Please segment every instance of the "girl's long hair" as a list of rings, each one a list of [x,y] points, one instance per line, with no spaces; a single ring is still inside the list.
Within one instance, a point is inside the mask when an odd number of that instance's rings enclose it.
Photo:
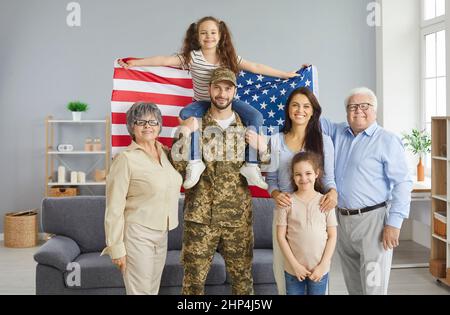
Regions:
[[[221,66],[228,68],[237,74],[239,72],[237,56],[232,40],[231,34],[225,22],[219,21],[216,17],[208,16],[202,18],[195,23],[192,23],[187,30],[183,43],[181,54],[183,57],[185,64],[189,64],[191,57],[191,51],[201,49],[198,37],[198,28],[203,22],[212,21],[216,23],[219,31],[220,40],[217,48],[217,52]]]
[[[321,167],[323,167],[324,154],[323,149],[323,138],[321,126],[320,122],[320,118],[322,111],[321,107],[317,99],[311,90],[305,87],[301,87],[293,91],[290,95],[287,101],[287,105],[285,111],[285,124],[283,130],[284,135],[288,133],[292,130],[292,121],[289,115],[289,111],[293,98],[297,95],[305,95],[308,99],[312,106],[313,110],[313,114],[308,123],[306,130],[304,148],[305,151],[316,153],[320,158],[321,163]]]
[[[319,192],[323,194],[325,193],[322,183],[323,170],[322,165],[322,160],[320,156],[316,153],[308,151],[298,153],[293,157],[291,166],[292,178],[292,185],[295,192],[299,190],[294,180],[294,168],[297,163],[303,162],[307,162],[311,164],[315,172],[319,175],[315,182],[314,189]]]

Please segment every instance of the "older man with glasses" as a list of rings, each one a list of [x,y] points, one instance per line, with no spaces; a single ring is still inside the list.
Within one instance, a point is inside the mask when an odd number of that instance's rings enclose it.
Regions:
[[[338,194],[338,252],[341,260],[346,286],[350,294],[368,295],[387,294],[392,259],[393,249],[399,245],[399,235],[403,220],[409,216],[412,184],[406,161],[403,145],[400,139],[377,124],[377,98],[369,88],[358,88],[351,91],[345,102],[348,123],[336,124],[326,119],[321,119],[323,132],[332,138],[335,148],[335,177]]]

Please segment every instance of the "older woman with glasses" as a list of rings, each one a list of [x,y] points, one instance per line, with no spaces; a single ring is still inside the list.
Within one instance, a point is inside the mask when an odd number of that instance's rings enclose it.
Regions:
[[[111,258],[113,263],[121,270],[124,280],[127,294],[158,294],[161,277],[165,263],[167,251],[168,231],[178,227],[178,202],[182,181],[182,177],[172,166],[162,145],[157,139],[161,129],[162,120],[161,113],[155,104],[147,103],[135,103],[127,112],[127,128],[133,140],[129,147],[114,158],[106,183],[106,208],[105,221],[106,247],[101,255],[108,254]]]

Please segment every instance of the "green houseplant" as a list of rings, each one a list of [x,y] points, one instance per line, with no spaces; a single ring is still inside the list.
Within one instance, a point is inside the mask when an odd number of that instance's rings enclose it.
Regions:
[[[82,112],[86,112],[88,109],[88,105],[85,103],[78,101],[71,101],[73,102],[69,102],[67,106],[67,109],[72,112],[73,120],[76,121],[80,121],[81,119],[81,114]]]
[[[431,142],[432,144],[431,136],[424,130],[413,129],[410,134],[403,134],[403,140],[406,147],[414,154],[419,156],[419,162],[417,166],[417,181],[424,181],[424,167],[422,161],[423,155],[431,152]]]

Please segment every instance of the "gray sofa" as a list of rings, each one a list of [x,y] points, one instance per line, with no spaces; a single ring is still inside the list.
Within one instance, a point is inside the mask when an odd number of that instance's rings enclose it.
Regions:
[[[115,268],[108,256],[100,256],[100,252],[105,246],[104,222],[105,202],[105,197],[48,198],[43,200],[41,218],[43,232],[56,235],[41,246],[34,256],[36,263],[36,294],[125,294],[125,290],[123,280],[119,270]],[[255,294],[276,294],[276,287],[272,269],[272,232],[273,202],[269,199],[259,199],[253,198],[254,231],[254,251],[253,270]],[[183,274],[180,258],[183,223],[182,219],[183,199],[179,200],[179,211],[180,223],[177,229],[170,231],[167,258],[161,281],[160,294],[180,294]],[[224,259],[216,252],[206,283],[206,294],[218,295],[231,293],[230,281],[225,269]]]

